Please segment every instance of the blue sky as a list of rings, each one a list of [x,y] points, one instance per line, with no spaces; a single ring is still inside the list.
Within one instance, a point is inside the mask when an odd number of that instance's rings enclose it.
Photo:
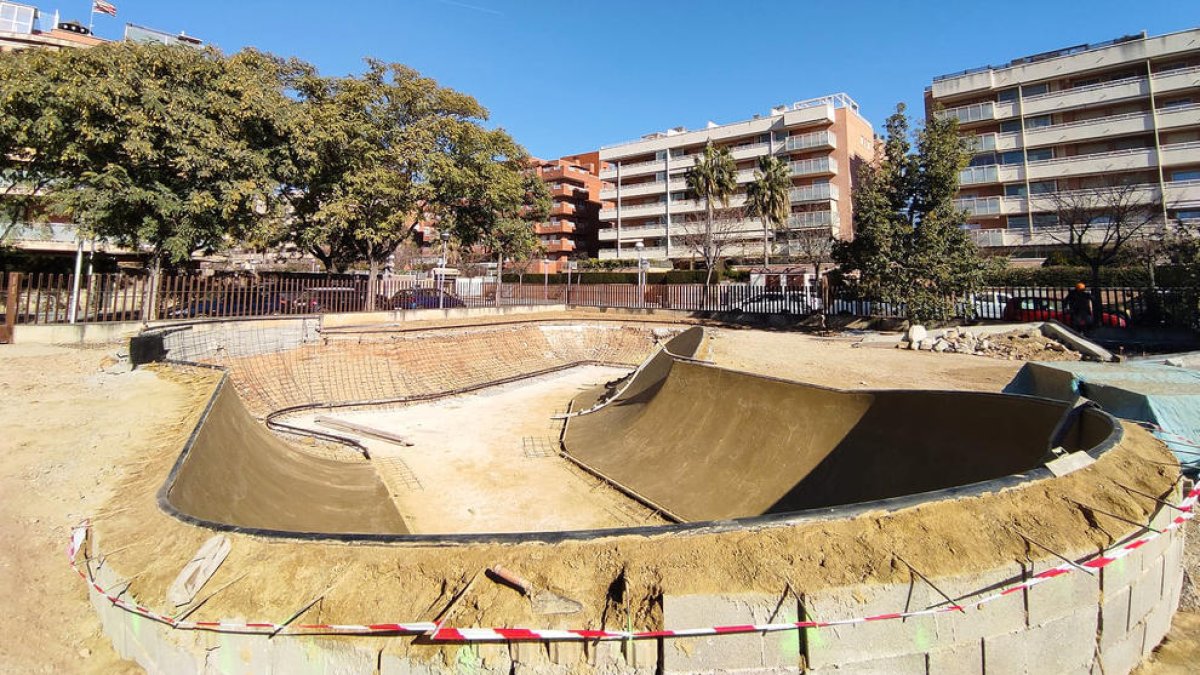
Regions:
[[[111,0],[120,9],[117,19],[96,15],[96,32],[103,37],[120,37],[125,22],[195,35],[229,52],[248,46],[313,62],[325,75],[358,72],[366,56],[405,63],[445,84],[475,96],[491,111],[491,124],[505,128],[532,153],[545,158],[582,152],[673,126],[701,127],[708,120],[724,123],[748,118],[775,105],[842,91],[856,99],[877,130],[898,101],[920,115],[923,89],[933,76],[1040,52],[1145,31],[1152,35],[1200,26],[1200,3],[1195,0],[1138,0],[959,2],[783,0],[696,1],[396,0],[386,1],[230,0]],[[91,0],[22,0],[85,22]]]

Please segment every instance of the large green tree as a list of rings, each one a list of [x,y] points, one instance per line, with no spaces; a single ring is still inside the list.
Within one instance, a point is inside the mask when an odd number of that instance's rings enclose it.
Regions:
[[[689,168],[685,176],[688,190],[697,198],[705,201],[705,213],[704,234],[701,246],[701,253],[707,269],[706,286],[711,284],[715,267],[719,261],[719,250],[714,241],[714,220],[716,203],[727,206],[737,187],[736,176],[737,172],[736,165],[728,148],[715,146],[710,142],[706,146],[703,152],[695,158],[693,166]]]
[[[887,136],[879,148],[875,160],[861,169],[853,196],[855,239],[836,246],[833,256],[845,272],[856,272],[862,292],[885,302],[905,304],[908,317],[914,321],[945,320],[953,315],[955,298],[981,283],[985,264],[962,225],[967,215],[954,205],[960,171],[967,166],[971,155],[967,140],[958,134],[956,119],[936,114],[917,132],[915,152],[903,103],[886,122]]]
[[[783,159],[768,154],[759,159],[754,181],[747,186],[746,210],[750,216],[761,218],[763,227],[763,266],[769,265],[770,251],[770,235],[772,230],[777,232],[785,228],[791,211],[790,193],[792,186],[792,175],[790,165]]]
[[[72,218],[85,233],[149,252],[151,273],[156,277],[163,263],[186,261],[197,250],[215,250],[252,233],[263,224],[275,201],[278,184],[276,171],[285,137],[281,118],[289,103],[281,84],[282,62],[250,49],[228,57],[213,49],[121,42],[101,45],[91,49],[4,56],[2,60],[15,59],[17,76],[7,82],[0,103],[0,118],[24,135],[5,144],[19,144],[16,154],[32,161],[35,173],[26,180],[48,177],[41,191],[55,210]]]
[[[439,229],[452,232],[466,247],[483,242],[507,220],[546,215],[549,198],[544,186],[533,185],[526,170],[527,154],[503,131],[482,128],[488,113],[475,99],[448,88],[406,66],[371,60],[362,76],[323,78],[311,73],[299,73],[293,86],[301,103],[293,121],[293,177],[285,191],[291,207],[290,233],[333,270],[362,259],[370,267],[370,284],[374,284],[382,262],[423,223],[435,223]],[[368,291],[368,307],[373,307],[375,292]]]

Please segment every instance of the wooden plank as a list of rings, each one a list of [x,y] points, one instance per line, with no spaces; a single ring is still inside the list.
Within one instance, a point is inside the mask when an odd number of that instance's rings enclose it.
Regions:
[[[413,442],[400,435],[360,424],[326,416],[317,416],[314,421],[319,425],[363,435],[407,447],[414,446]]]

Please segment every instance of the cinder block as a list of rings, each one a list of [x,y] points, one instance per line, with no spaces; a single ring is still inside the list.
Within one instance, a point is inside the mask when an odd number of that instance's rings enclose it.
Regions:
[[[1172,540],[1163,557],[1164,565],[1164,595],[1168,600],[1173,612],[1177,610],[1181,600],[1184,577],[1184,570],[1183,555],[1185,543],[1185,536],[1183,530],[1178,530],[1172,533]]]
[[[250,670],[260,672],[321,672],[338,673],[369,672],[377,669],[378,651],[349,641],[323,640],[299,636],[280,636],[268,639],[264,636],[253,636],[257,641],[266,644],[268,661],[250,664]]]
[[[1174,610],[1171,606],[1168,599],[1164,598],[1152,608],[1145,618],[1145,637],[1141,651],[1143,656],[1148,655],[1159,645],[1169,632],[1174,614]]]
[[[936,618],[932,615],[905,619],[894,619],[805,630],[804,641],[807,663],[813,669],[928,651],[939,644]],[[928,594],[934,591],[918,579],[915,584],[863,585],[822,591],[805,597],[804,611],[808,620],[822,621],[878,615],[927,608],[932,604]]]
[[[1111,563],[1101,570],[1101,589],[1106,593],[1114,593],[1125,587],[1130,586],[1143,573],[1142,566],[1142,556],[1140,551],[1134,550],[1130,554]]]
[[[977,641],[960,643],[948,649],[933,651],[928,654],[928,670],[931,675],[983,675],[983,648],[982,639]]]
[[[1025,592],[1011,594],[980,606],[966,606],[962,612],[954,611],[936,615],[938,646],[965,643],[976,643],[984,637],[1007,634],[1028,627],[1027,618]],[[1024,579],[1024,567],[1015,563],[1008,567],[999,569],[989,574],[961,576],[937,581],[939,587],[961,604],[967,604],[980,596],[989,595],[999,588]]]
[[[681,672],[744,669],[767,667],[798,667],[800,658],[799,631],[782,631],[763,634],[758,633],[665,639],[663,645],[663,665],[666,672]],[[734,595],[705,595],[665,596],[663,601],[664,623],[666,629],[775,622],[782,623],[798,621],[799,604],[791,597],[781,600],[780,596],[761,594],[738,594]]]
[[[577,664],[581,664],[585,661],[584,646],[582,642],[573,641],[569,642],[562,641],[560,642],[549,642],[547,648],[551,662],[560,665],[572,666]]]
[[[834,668],[812,669],[814,673],[834,675],[926,675],[930,672],[925,654],[908,654],[846,664]]]
[[[1077,569],[1065,575],[1052,578],[1027,589],[1026,596],[1028,615],[1028,624],[1034,626],[1042,624],[1059,617],[1072,614],[1083,606],[1097,607],[1101,598],[1099,574],[1090,574]],[[1031,575],[1058,564],[1056,559],[1053,563],[1040,563],[1029,570]]]
[[[1101,646],[1100,657],[1098,664],[1102,673],[1106,675],[1131,672],[1141,661],[1145,629],[1144,623],[1139,623],[1131,630],[1122,634],[1121,638],[1112,640],[1109,644]]]
[[[1141,575],[1131,587],[1131,598],[1129,624],[1133,625],[1142,620],[1162,598],[1164,566],[1164,560],[1160,557],[1145,571]]]
[[[1097,615],[1096,608],[1082,608],[1075,614],[1059,618],[1041,625],[1024,630],[984,639],[984,672],[990,675],[998,673],[1065,673],[1088,672],[1091,668],[1095,650]]]
[[[1100,646],[1102,651],[1106,650],[1108,646],[1121,640],[1130,632],[1130,601],[1132,593],[1131,588],[1125,587],[1113,594],[1105,593],[1100,612]]]
[[[661,640],[647,639],[627,640],[621,642],[621,647],[625,662],[628,667],[638,672],[656,672],[658,667],[659,653],[663,646]]]

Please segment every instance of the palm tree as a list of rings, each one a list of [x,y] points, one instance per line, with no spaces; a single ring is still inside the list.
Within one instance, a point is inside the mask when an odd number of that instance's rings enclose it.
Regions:
[[[763,263],[765,268],[769,263],[769,233],[772,228],[777,230],[785,227],[790,211],[790,191],[792,187],[791,170],[787,162],[775,156],[768,155],[760,158],[754,180],[747,188],[747,213],[753,217],[757,217],[763,220]]]
[[[727,147],[716,147],[710,141],[701,155],[697,156],[694,164],[685,175],[688,189],[696,198],[706,200],[706,217],[703,253],[707,267],[706,286],[710,285],[715,261],[713,241],[714,201],[718,201],[724,206],[728,206],[729,199],[736,189],[736,165]]]

